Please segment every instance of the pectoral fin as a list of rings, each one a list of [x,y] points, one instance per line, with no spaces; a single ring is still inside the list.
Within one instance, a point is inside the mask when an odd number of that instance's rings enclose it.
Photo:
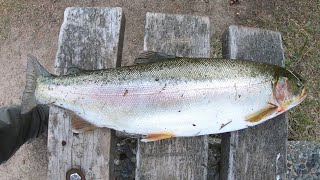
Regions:
[[[72,128],[72,132],[75,133],[82,133],[86,132],[91,131],[97,128],[97,127],[86,121],[80,117],[74,114],[71,119]]]
[[[272,104],[268,104],[268,106],[254,113],[249,115],[246,117],[246,121],[251,122],[251,123],[258,122],[267,117],[273,113],[277,111],[278,106]]]
[[[143,142],[148,142],[160,140],[165,139],[171,138],[175,136],[173,133],[167,132],[163,132],[165,133],[157,133],[153,134],[149,134],[144,138],[140,140]]]
[[[135,64],[139,64],[152,63],[161,61],[166,60],[170,60],[176,58],[176,56],[172,55],[165,54],[165,53],[150,51],[144,51],[140,53],[138,57],[135,61]]]

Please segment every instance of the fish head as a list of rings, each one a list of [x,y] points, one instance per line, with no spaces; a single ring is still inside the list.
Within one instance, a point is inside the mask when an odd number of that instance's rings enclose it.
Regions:
[[[285,111],[299,104],[306,98],[307,92],[305,85],[305,81],[301,78],[301,76],[294,72],[281,68],[279,71],[278,75],[276,75],[276,80],[274,84],[273,91],[273,95],[275,99],[275,100],[280,107],[280,111]]]

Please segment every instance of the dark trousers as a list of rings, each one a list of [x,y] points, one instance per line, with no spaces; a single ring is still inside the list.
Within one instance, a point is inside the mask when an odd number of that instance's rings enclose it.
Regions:
[[[38,137],[41,133],[47,130],[48,119],[49,113],[49,107],[45,105],[39,105],[33,109],[33,110],[26,114],[21,114],[21,110],[20,106],[10,107],[4,107],[0,108],[0,164],[6,161],[25,143],[31,139]]]

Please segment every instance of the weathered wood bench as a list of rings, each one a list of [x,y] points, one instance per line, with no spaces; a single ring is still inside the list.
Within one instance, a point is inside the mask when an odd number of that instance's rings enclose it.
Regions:
[[[124,16],[121,8],[66,8],[64,16],[64,21],[61,27],[59,38],[59,45],[55,63],[55,68],[56,74],[61,75],[65,74],[70,67],[78,67],[84,69],[97,69],[114,68],[120,66],[124,29]],[[113,153],[114,134],[113,130],[102,128],[91,132],[80,134],[76,134],[72,133],[70,120],[72,118],[68,112],[60,108],[55,107],[51,107],[50,112],[48,138],[48,152],[49,156],[48,173],[48,179],[66,179],[66,175],[69,170],[73,168],[79,169],[83,172],[86,179],[108,179],[112,177]]]
[[[124,26],[124,15],[121,8],[66,8],[65,17],[60,31],[59,44],[55,66],[56,74],[63,75],[69,67],[79,67],[85,69],[99,69],[116,67],[120,66]],[[283,115],[261,125],[243,130],[224,134],[222,141],[222,156],[220,178],[225,179],[285,179],[286,169],[286,157],[287,125],[286,116]],[[114,138],[114,131],[105,128],[82,134],[73,134],[69,123],[72,118],[68,112],[60,108],[51,107],[50,112],[48,140],[49,161],[48,170],[48,179],[65,179],[68,171],[74,168],[82,171],[86,179],[114,179],[112,173]],[[208,175],[208,149],[208,135],[188,138],[176,138],[148,143],[138,143],[136,179],[211,179]],[[180,56],[195,57],[210,57],[209,17],[178,15],[170,15],[158,13],[147,13],[145,29],[144,50],[159,51]],[[230,26],[224,37],[223,53],[226,58],[239,59],[260,60],[264,62],[282,65],[284,59],[280,33],[270,31],[234,26]]]

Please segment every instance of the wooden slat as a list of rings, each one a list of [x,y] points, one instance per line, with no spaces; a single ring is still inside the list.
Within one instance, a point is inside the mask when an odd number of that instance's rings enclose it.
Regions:
[[[176,138],[147,143],[139,142],[138,145],[137,160],[136,179],[154,179],[158,180],[165,179],[207,179],[208,145],[208,136],[197,136],[199,137],[183,138]],[[146,20],[144,43],[144,50],[149,50],[163,52],[169,54],[174,54],[179,56],[194,57],[210,57],[209,17],[175,15],[169,15],[157,13],[147,13]]]
[[[69,67],[78,67],[84,69],[95,69],[114,68],[120,65],[120,61],[121,57],[124,25],[123,20],[124,17],[121,8],[66,8],[64,16],[64,21],[61,27],[59,39],[59,45],[55,65],[56,74],[63,75]],[[71,128],[70,123],[71,115],[66,111],[60,108],[52,107],[50,109],[48,140],[49,163],[48,168],[48,179],[65,179],[67,171],[72,168],[77,168],[81,169],[87,179],[109,179],[112,175],[112,170],[113,159],[113,137],[114,131],[105,128],[82,134],[73,134]]]
[[[253,180],[260,179],[286,179],[286,162],[287,128],[287,119],[285,113],[260,125],[243,130],[227,133],[223,135],[222,144],[221,170],[220,177],[224,179],[232,180],[237,179]],[[264,30],[237,26],[230,26],[225,35],[224,40],[223,53],[225,58],[254,60],[262,62],[284,66],[284,51],[282,45],[281,34],[278,32]]]

